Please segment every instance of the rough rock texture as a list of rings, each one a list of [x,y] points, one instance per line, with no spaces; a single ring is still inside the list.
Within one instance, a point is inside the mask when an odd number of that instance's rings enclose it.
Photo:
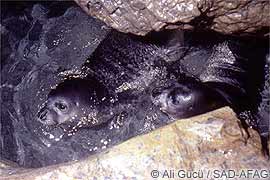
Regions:
[[[243,0],[239,1],[209,0],[172,0],[168,1],[158,0],[134,0],[130,1],[120,0],[107,1],[101,0],[75,0],[87,13],[100,19],[110,26],[122,32],[129,32],[140,35],[144,35],[150,31],[155,30],[157,31],[163,28],[176,28],[189,29],[194,27],[211,29],[225,34],[240,33],[252,33],[260,31],[270,25],[269,0]]]
[[[2,176],[1,179],[51,179],[116,179],[150,179],[152,175],[160,178],[166,174],[166,170],[171,170],[176,178],[188,171],[199,172],[206,179],[217,176],[214,172],[221,172],[221,170],[232,170],[236,173],[246,172],[247,169],[254,171],[258,170],[263,173],[264,177],[270,177],[269,166],[270,168],[270,162],[262,155],[259,136],[253,129],[248,130],[251,136],[248,140],[247,133],[239,127],[235,114],[228,108],[223,108],[218,110],[199,116],[188,119],[180,120],[147,134],[133,138],[125,142],[94,156],[91,156],[85,160],[30,170],[23,169],[19,170],[15,173],[11,169],[1,171]],[[158,170],[158,172],[153,172],[153,170]],[[232,179],[238,179],[237,177]]]

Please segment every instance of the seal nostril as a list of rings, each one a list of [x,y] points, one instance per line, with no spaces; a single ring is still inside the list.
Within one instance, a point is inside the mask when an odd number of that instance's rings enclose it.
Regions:
[[[45,111],[41,111],[38,116],[39,119],[41,120],[45,120],[47,116],[48,110],[43,110]]]
[[[162,92],[161,88],[157,88],[153,89],[151,94],[153,98],[154,98],[162,94]]]

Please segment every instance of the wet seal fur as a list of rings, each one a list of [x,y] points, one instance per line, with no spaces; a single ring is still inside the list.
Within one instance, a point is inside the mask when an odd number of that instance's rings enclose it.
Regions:
[[[215,40],[194,48],[185,48],[184,40],[167,32],[165,34],[160,33],[152,34],[146,37],[139,37],[112,31],[101,43],[92,55],[86,61],[82,68],[82,75],[86,85],[82,85],[79,91],[83,91],[82,95],[85,94],[83,89],[93,88],[90,94],[99,103],[103,98],[96,98],[94,93],[96,88],[90,80],[94,77],[96,84],[102,84],[108,93],[101,93],[102,97],[106,99],[113,99],[114,104],[108,102],[94,104],[90,101],[81,104],[93,108],[86,108],[90,115],[92,110],[99,113],[101,117],[102,112],[108,112],[107,107],[111,107],[117,104],[127,104],[130,102],[136,102],[146,91],[152,98],[153,104],[159,107],[165,113],[173,119],[185,118],[207,112],[225,105],[230,105],[239,115],[248,113],[252,108],[249,102],[250,98],[248,91],[259,91],[256,85],[253,90],[247,87],[248,82],[254,83],[254,77],[248,79],[248,71],[247,65],[250,61],[250,57],[245,57],[248,52],[242,50],[239,44],[223,38]],[[39,113],[38,117],[43,124],[68,124],[72,129],[74,125],[70,115],[66,115],[58,114],[58,116],[49,115],[45,113],[47,109],[51,110],[55,108],[49,103]],[[205,68],[195,75],[185,69],[185,64],[181,62],[184,58],[197,63]],[[61,96],[64,90],[60,90],[61,84],[56,89],[57,93],[50,92],[48,102],[53,102]],[[101,119],[98,114],[96,123],[86,123],[85,125],[91,127],[101,124],[109,120],[111,118]],[[75,108],[79,117],[76,122],[80,123],[81,116],[84,115],[76,106],[71,106]],[[63,85],[72,85],[75,80],[70,79],[63,81]],[[207,52],[204,55],[196,57],[196,53],[203,51]],[[83,96],[74,101],[86,99]],[[70,92],[66,99],[73,95]],[[205,61],[199,62],[203,57]],[[249,115],[246,119],[252,119]],[[251,120],[251,124],[257,120]],[[63,120],[58,117],[64,116]],[[193,53],[195,54],[195,58],[192,57]],[[192,47],[192,43],[187,45]]]
[[[111,107],[132,102],[136,102],[145,93],[152,97],[152,100],[161,110],[172,118],[184,118],[207,112],[211,110],[216,109],[224,105],[224,98],[214,90],[202,84],[193,77],[187,75],[184,71],[180,62],[177,63],[177,72],[170,72],[171,63],[175,63],[187,52],[183,45],[182,34],[177,31],[171,34],[167,32],[154,34],[144,38],[112,31],[98,47],[92,55],[86,61],[82,68],[82,73],[83,79],[79,79],[69,78],[61,83],[53,90],[49,94],[47,104],[38,112],[38,118],[41,123],[48,126],[57,125],[66,126],[70,129],[75,129],[80,126],[87,127],[93,127],[106,122],[113,117],[109,114],[117,114],[116,110]],[[156,92],[152,91],[155,87],[161,86],[179,78],[182,79],[165,91],[161,92],[161,96],[157,97]],[[190,77],[186,80],[184,77]]]

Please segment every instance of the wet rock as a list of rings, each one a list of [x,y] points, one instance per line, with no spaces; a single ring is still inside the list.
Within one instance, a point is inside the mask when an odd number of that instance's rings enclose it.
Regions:
[[[91,0],[75,0],[89,15],[98,17],[108,25],[122,32],[128,32],[139,35],[144,35],[152,30],[158,31],[164,28],[178,28],[185,29],[200,28],[211,29],[226,34],[233,34],[252,33],[259,32],[259,34],[264,34],[268,32],[270,14],[269,13],[269,1],[266,0],[258,1],[243,0],[239,1],[208,0],[174,0],[170,1],[152,0],[140,1],[142,0],[125,1],[121,0],[115,1]]]
[[[236,173],[247,173],[248,169],[254,173],[256,169],[264,175],[269,175],[270,162],[262,155],[259,135],[252,129],[247,129],[251,137],[247,138],[247,134],[239,125],[239,121],[235,116],[231,109],[226,107],[200,116],[198,116],[188,119],[180,120],[141,136],[138,136],[105,151],[99,154],[77,162],[73,162],[31,170],[22,169],[12,174],[12,171],[2,171],[2,179],[79,179],[93,179],[97,178],[104,179],[117,179],[130,179],[134,178],[140,179],[144,178],[149,179],[153,175],[161,177],[166,174],[166,170],[172,174],[177,178],[188,172],[198,172],[205,178],[220,176],[221,170],[230,170]],[[153,170],[159,171],[153,173]]]

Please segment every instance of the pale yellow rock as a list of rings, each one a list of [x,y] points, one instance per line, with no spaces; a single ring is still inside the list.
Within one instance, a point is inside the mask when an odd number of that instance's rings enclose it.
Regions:
[[[247,134],[239,125],[239,121],[231,109],[227,107],[203,115],[194,117],[189,119],[179,120],[171,124],[158,129],[150,133],[132,138],[97,155],[91,156],[85,160],[56,165],[42,168],[19,171],[11,175],[3,174],[1,179],[40,180],[46,179],[50,180],[59,179],[63,180],[86,179],[152,179],[152,176],[158,176],[159,179],[171,177],[179,178],[192,172],[193,178],[185,178],[188,179],[193,179],[200,174],[205,179],[214,178],[219,175],[222,170],[228,170],[225,172],[243,173],[250,169],[253,173],[257,170],[265,175],[269,175],[270,162],[263,155],[261,151],[260,139],[257,133],[251,129],[248,130],[251,136],[248,140]],[[244,179],[236,177],[232,179]]]
[[[170,29],[174,28],[179,29],[187,29],[200,28],[211,29],[220,33],[227,34],[233,34],[237,35],[242,34],[248,34],[252,35],[256,34],[260,35],[259,31],[270,26],[270,16],[269,9],[270,1],[264,0],[253,1],[247,0],[233,0],[229,1],[223,0],[146,0],[134,0],[130,1],[124,0],[111,1],[97,0],[74,0],[85,12],[91,16],[96,17],[114,29],[122,32],[135,34],[138,35],[145,35],[152,31],[159,31],[165,29]],[[265,37],[268,31],[263,34]]]

